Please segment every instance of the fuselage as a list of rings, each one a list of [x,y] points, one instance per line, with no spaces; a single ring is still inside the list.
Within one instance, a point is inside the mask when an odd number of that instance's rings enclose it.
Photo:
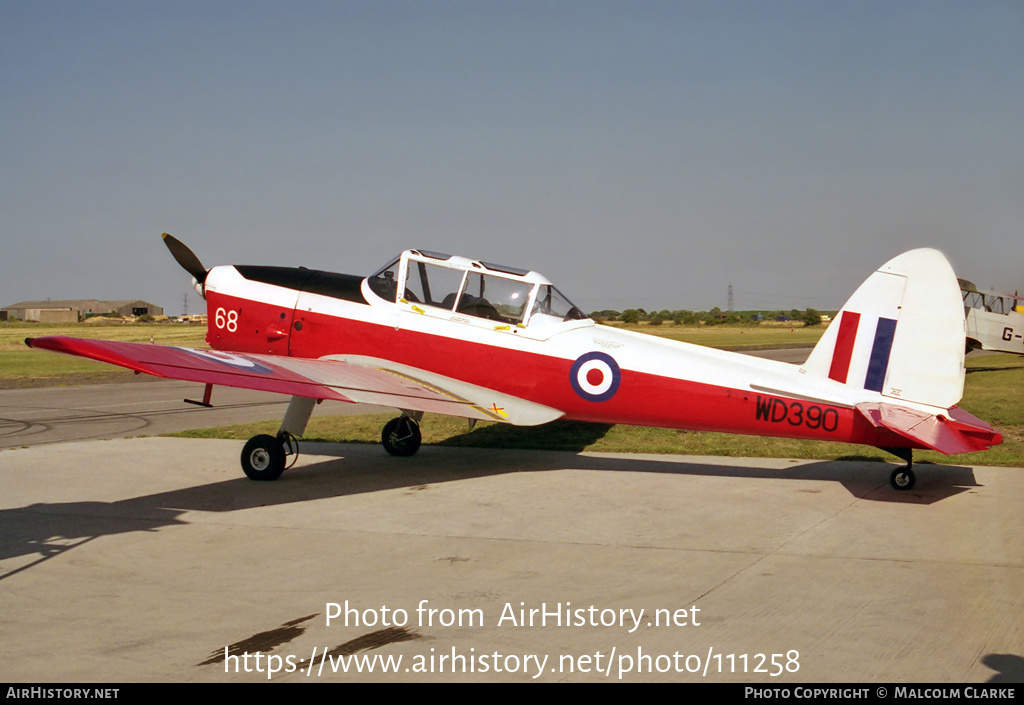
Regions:
[[[540,304],[541,292],[558,292],[538,274],[484,269],[478,296],[467,296],[470,275],[481,275],[463,262],[441,261],[463,278],[450,305],[423,284],[412,287],[415,269],[433,260],[413,250],[374,277],[363,278],[304,269],[221,266],[210,271],[205,282],[209,325],[208,341],[213,349],[314,359],[336,356],[367,356],[406,365],[558,409],[573,420],[851,442],[891,448],[913,447],[907,439],[871,425],[852,406],[859,401],[844,385],[821,379],[810,380],[799,366],[674,341],[601,325],[577,312],[562,316]],[[523,298],[518,309],[481,307],[486,293],[500,291],[512,299]],[[474,308],[461,304],[473,298]]]

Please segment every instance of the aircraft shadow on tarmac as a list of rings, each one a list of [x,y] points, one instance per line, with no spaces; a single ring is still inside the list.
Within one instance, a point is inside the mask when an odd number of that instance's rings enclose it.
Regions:
[[[758,465],[708,464],[693,460],[586,456],[564,451],[531,451],[500,449],[424,447],[415,459],[390,457],[374,444],[301,443],[302,454],[319,460],[290,469],[276,482],[252,482],[245,477],[111,502],[40,503],[0,511],[0,561],[37,554],[38,559],[0,572],[0,581],[98,537],[140,531],[154,531],[163,527],[190,523],[181,516],[188,511],[226,512],[404,488],[416,489],[427,485],[503,474],[563,470],[672,474],[743,479],[806,480],[840,482],[854,498],[902,504],[929,505],[978,486],[970,467],[938,465],[921,467],[919,486],[910,492],[895,492],[888,484],[888,466],[877,462],[832,461],[800,463],[781,469]]]

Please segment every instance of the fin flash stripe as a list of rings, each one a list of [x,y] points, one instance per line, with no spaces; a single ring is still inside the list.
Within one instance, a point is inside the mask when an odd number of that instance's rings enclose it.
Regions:
[[[843,311],[839,324],[839,328],[829,374],[829,378],[845,384],[847,380],[861,314],[848,311]]]
[[[864,389],[881,392],[884,385],[897,323],[896,319],[879,318],[876,330],[864,385]]]

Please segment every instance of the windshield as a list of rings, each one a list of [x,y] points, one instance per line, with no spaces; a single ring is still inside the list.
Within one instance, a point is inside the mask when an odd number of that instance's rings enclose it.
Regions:
[[[376,294],[385,300],[393,302],[396,300],[397,288],[397,283],[400,261],[399,259],[395,259],[392,263],[380,270],[369,278],[369,285],[371,290]]]

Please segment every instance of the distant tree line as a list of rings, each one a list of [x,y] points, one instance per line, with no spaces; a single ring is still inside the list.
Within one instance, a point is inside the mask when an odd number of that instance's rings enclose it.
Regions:
[[[814,326],[821,325],[821,314],[817,309],[809,308],[804,310],[776,311],[747,311],[728,313],[723,311],[717,306],[708,311],[674,310],[647,311],[641,308],[624,310],[620,312],[615,310],[603,310],[590,312],[590,317],[598,321],[610,322],[617,321],[629,324],[638,324],[644,321],[650,325],[660,325],[668,321],[681,325],[753,325],[763,321],[785,321],[802,322],[804,326]]]

